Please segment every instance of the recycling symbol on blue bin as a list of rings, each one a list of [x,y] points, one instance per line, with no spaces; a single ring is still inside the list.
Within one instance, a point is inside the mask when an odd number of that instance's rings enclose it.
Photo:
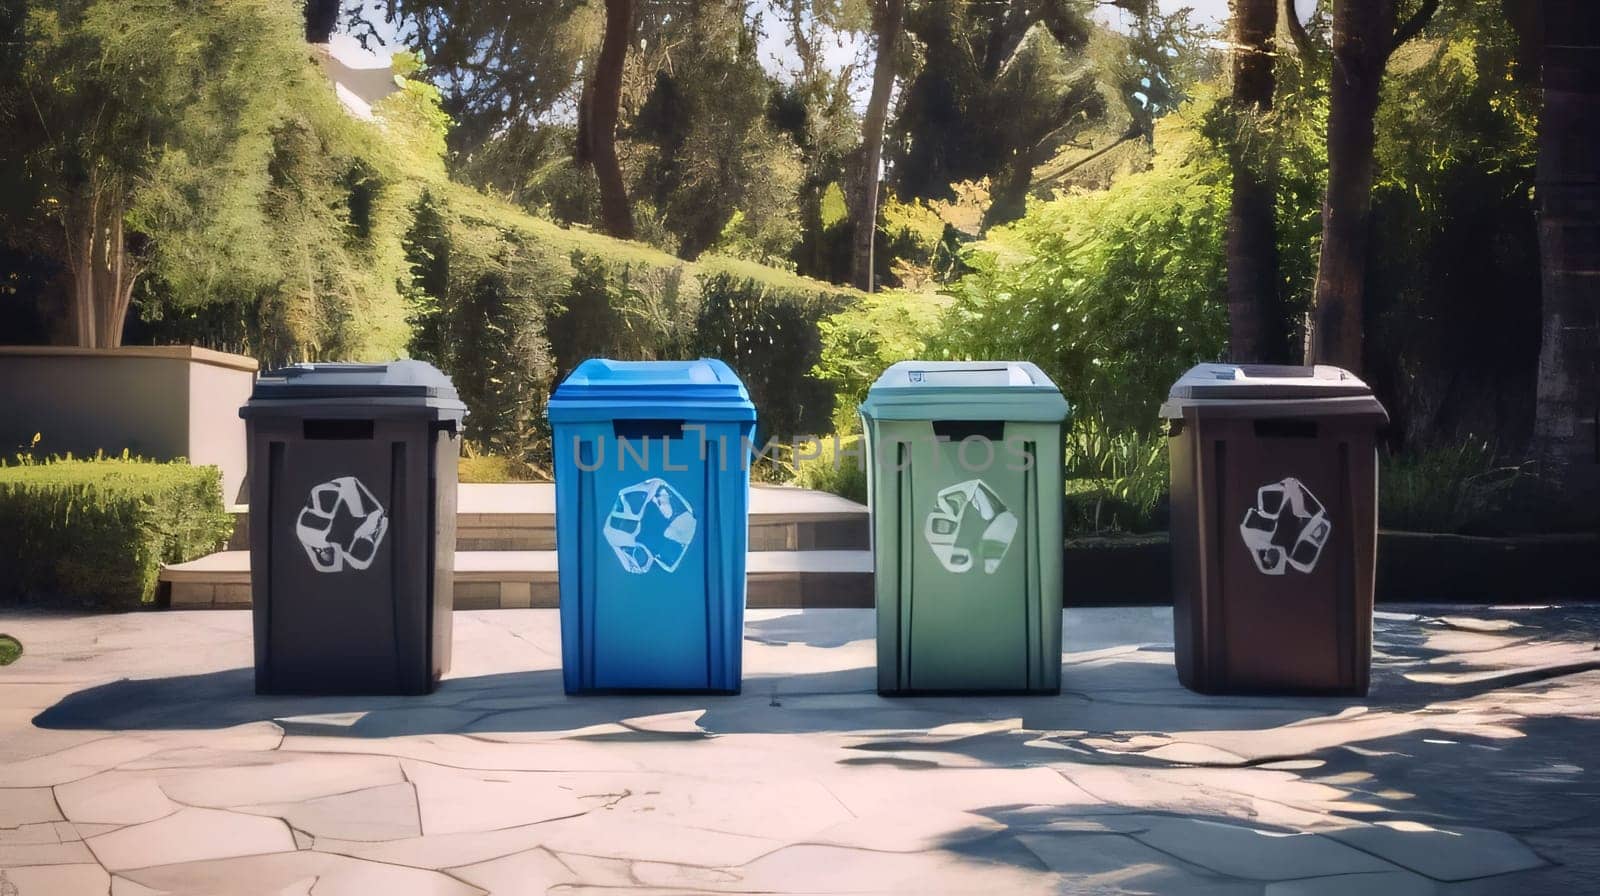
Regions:
[[[681,494],[660,478],[653,477],[620,490],[604,525],[603,533],[625,570],[630,573],[643,574],[657,566],[669,573],[676,570],[693,541],[697,527],[693,508]]]

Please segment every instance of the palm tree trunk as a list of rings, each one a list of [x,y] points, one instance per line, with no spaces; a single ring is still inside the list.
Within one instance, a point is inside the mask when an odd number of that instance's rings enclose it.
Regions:
[[[1333,61],[1327,145],[1329,165],[1328,187],[1323,208],[1323,234],[1312,309],[1308,359],[1360,372],[1362,365],[1363,310],[1375,148],[1374,117],[1378,106],[1380,85],[1392,38],[1393,0],[1338,0],[1334,3],[1332,46]]]
[[[1278,297],[1278,259],[1276,239],[1274,178],[1265,153],[1247,151],[1242,132],[1231,149],[1232,189],[1226,230],[1227,288],[1230,329],[1229,354],[1237,362],[1287,363],[1290,359],[1285,315]],[[1236,120],[1247,127],[1246,118],[1261,115],[1271,110],[1275,88],[1274,63],[1278,0],[1233,0],[1233,76],[1232,105]]]
[[[1544,104],[1540,120],[1536,190],[1542,277],[1543,331],[1537,381],[1533,454],[1562,482],[1568,494],[1592,499],[1600,490],[1600,149],[1600,21],[1600,6],[1592,0],[1542,0],[1543,44],[1540,51]]]
[[[857,288],[870,292],[874,287],[874,250],[882,143],[897,67],[896,45],[903,16],[904,0],[880,0],[875,16],[876,58],[872,87],[863,122],[858,186],[856,192],[856,203],[852,261],[852,282]]]

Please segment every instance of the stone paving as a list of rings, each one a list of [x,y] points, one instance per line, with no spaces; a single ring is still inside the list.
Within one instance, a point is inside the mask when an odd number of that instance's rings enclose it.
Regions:
[[[252,694],[248,613],[230,611],[83,616],[0,614],[0,628],[25,642],[25,658],[0,672],[0,896],[180,894],[770,893],[1348,894],[1589,894],[1600,889],[1600,605],[1517,609],[1417,608],[1379,614],[1374,689],[1369,699],[1211,698],[1183,691],[1171,668],[1170,611],[1145,607],[1067,611],[1064,693],[1058,698],[878,698],[870,610],[752,611],[747,625],[745,690],[741,697],[564,697],[554,610],[458,612],[454,673],[428,698],[258,698]]]

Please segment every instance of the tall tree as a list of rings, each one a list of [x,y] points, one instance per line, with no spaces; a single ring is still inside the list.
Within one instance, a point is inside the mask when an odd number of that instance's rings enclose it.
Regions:
[[[627,50],[632,35],[634,19],[634,0],[605,0],[606,17],[604,35],[592,78],[585,86],[580,108],[577,159],[592,166],[599,183],[602,227],[610,236],[631,240],[635,235],[633,215],[616,149],[616,132],[620,109],[622,81]]]
[[[879,189],[879,177],[884,135],[897,68],[897,43],[904,12],[904,0],[878,0],[874,13],[874,26],[876,59],[870,96],[863,120],[856,203],[852,263],[852,282],[857,288],[870,292],[874,287],[874,249]]]
[[[1261,131],[1261,119],[1271,111],[1275,89],[1274,63],[1279,0],[1233,0],[1232,95],[1228,111],[1233,124],[1229,149],[1232,187],[1226,230],[1227,288],[1230,328],[1229,355],[1237,362],[1287,363],[1290,359],[1285,313],[1279,303],[1273,160],[1251,136]]]
[[[1574,492],[1591,498],[1600,488],[1600,211],[1600,36],[1600,5],[1592,0],[1539,0],[1542,35],[1539,52],[1544,103],[1540,119],[1536,190],[1542,275],[1542,337],[1536,396],[1534,454]]]
[[[196,230],[230,235],[255,213],[243,192],[263,170],[267,124],[280,102],[279,90],[305,65],[299,46],[300,11],[276,4],[237,3],[203,7],[190,2],[148,4],[119,0],[66,0],[26,6],[26,14],[0,17],[0,70],[9,73],[0,83],[0,172],[0,238],[15,248],[56,261],[66,274],[63,336],[81,347],[120,347],[136,283],[163,256],[162,240],[184,229],[175,220],[205,222]],[[240,259],[255,256],[259,247],[248,240],[236,250]]]
[[[1405,22],[1396,28],[1398,0],[1334,0],[1332,24],[1332,65],[1327,146],[1329,173],[1323,211],[1321,247],[1309,329],[1307,359],[1358,371],[1362,368],[1363,301],[1369,243],[1371,198],[1374,175],[1375,119],[1383,74],[1394,49],[1420,32],[1440,6],[1440,0],[1422,0]]]

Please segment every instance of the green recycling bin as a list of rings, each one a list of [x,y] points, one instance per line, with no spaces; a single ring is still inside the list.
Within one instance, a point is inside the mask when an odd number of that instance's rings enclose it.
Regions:
[[[879,693],[887,695],[913,693],[1060,693],[1062,581],[1063,429],[1069,407],[1057,388],[1036,365],[1025,362],[905,362],[895,363],[875,382],[860,410],[865,432],[875,572]]]

